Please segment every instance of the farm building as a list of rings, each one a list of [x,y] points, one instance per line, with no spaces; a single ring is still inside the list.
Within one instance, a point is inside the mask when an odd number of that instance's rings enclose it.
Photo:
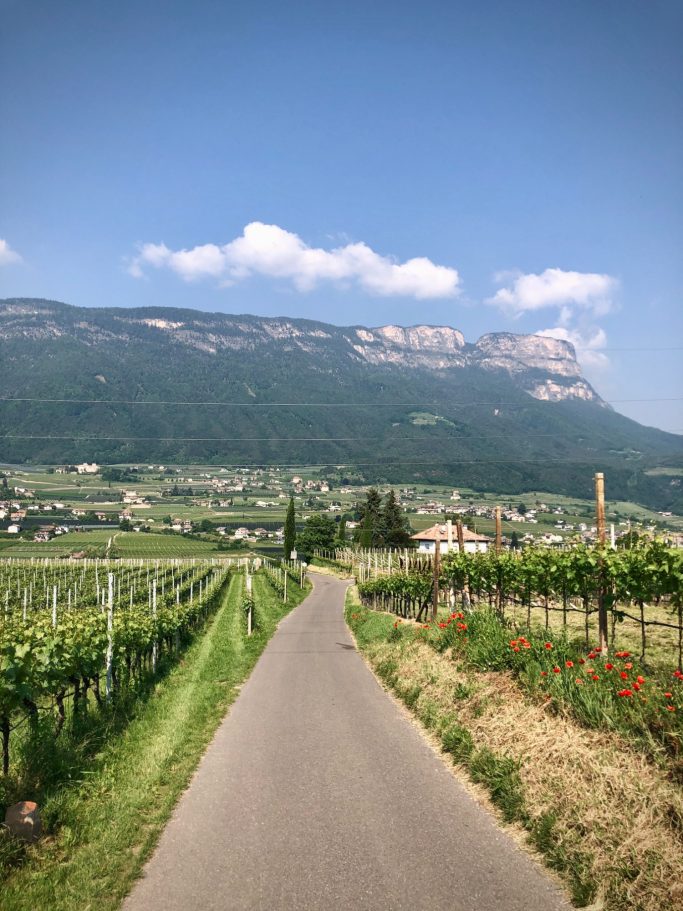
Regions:
[[[418,552],[425,553],[434,553],[437,539],[440,543],[440,553],[458,552],[459,548],[456,530],[450,521],[444,524],[438,524],[412,535],[412,539],[418,543]],[[466,553],[487,552],[491,540],[487,536],[476,533],[463,526],[464,549]]]

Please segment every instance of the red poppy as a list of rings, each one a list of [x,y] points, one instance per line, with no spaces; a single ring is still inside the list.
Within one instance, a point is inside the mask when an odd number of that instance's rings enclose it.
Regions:
[[[628,678],[628,674],[624,671],[620,672],[620,677],[625,680],[629,679]]]
[[[584,680],[580,678],[576,678],[575,683],[578,685],[582,685],[584,684]]]
[[[578,658],[578,663],[582,665],[586,663],[585,660],[586,659],[581,658],[579,660]]]
[[[564,663],[567,668],[571,668],[574,666],[574,662],[572,660],[568,660]]]
[[[561,673],[561,669],[559,667],[555,666],[554,668],[553,666],[553,672],[557,674]]]
[[[664,695],[667,699],[669,699],[673,698],[672,695],[673,694],[669,692],[665,692]]]
[[[605,665],[605,669],[609,671],[611,671],[613,668],[613,664],[609,663],[606,663]]]
[[[640,684],[644,684],[646,682],[644,676],[643,678],[640,674],[637,678],[637,682]]]
[[[545,645],[545,649],[550,650],[553,648],[553,647],[552,643],[548,642],[546,642]]]
[[[667,705],[666,708],[670,711],[675,711],[676,709],[677,708],[673,705]]]
[[[592,679],[596,681],[600,679],[598,675],[597,674],[593,674],[592,677]]]
[[[633,696],[633,692],[629,689],[624,689],[620,691],[619,691],[617,695],[621,697],[631,697]]]
[[[547,675],[547,671],[542,671],[540,672],[541,676],[546,677]]]
[[[520,648],[517,646],[512,650],[517,653],[520,652]]]
[[[625,663],[624,667],[629,670],[632,669],[633,665],[632,663],[628,662],[629,663]]]
[[[517,644],[518,640],[510,640],[509,644],[513,649]]]

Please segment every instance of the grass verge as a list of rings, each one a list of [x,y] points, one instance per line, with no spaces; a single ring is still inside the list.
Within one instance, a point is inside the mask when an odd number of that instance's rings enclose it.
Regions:
[[[225,592],[223,603],[204,633],[188,649],[181,662],[160,681],[124,730],[107,742],[80,774],[51,796],[43,809],[49,835],[35,846],[25,849],[22,865],[10,870],[0,886],[1,911],[26,911],[35,907],[56,911],[111,911],[117,909],[156,843],[165,824],[219,724],[282,617],[301,601],[310,587],[290,586],[288,603],[285,607],[259,575],[254,580],[256,627],[253,637],[247,638],[243,608],[243,576],[234,576]]]
[[[575,904],[581,908],[591,904],[607,911],[626,908],[653,911],[683,906],[683,794],[669,776],[613,731],[587,730],[572,717],[555,714],[550,705],[532,697],[508,669],[478,670],[451,649],[439,652],[419,633],[395,627],[395,616],[361,607],[353,589],[349,592],[346,615],[359,647],[379,677],[396,693],[471,780],[484,788],[503,821],[513,825],[564,880]]]

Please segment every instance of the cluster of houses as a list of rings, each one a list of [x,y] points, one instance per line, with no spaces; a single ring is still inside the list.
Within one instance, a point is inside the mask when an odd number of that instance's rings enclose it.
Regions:
[[[329,481],[323,480],[319,481],[311,480],[306,480],[296,475],[291,478],[291,483],[295,493],[313,492],[316,491],[323,493],[329,493],[330,489]]]
[[[217,530],[219,534],[230,538],[235,541],[242,541],[246,543],[261,541],[265,539],[271,539],[280,544],[284,542],[284,527],[279,528],[274,532],[270,532],[264,528],[249,529],[245,527],[238,527],[231,535],[226,527],[219,527]]]
[[[99,473],[101,467],[96,463],[88,463],[87,462],[77,465],[62,465],[55,468],[55,473],[60,474],[67,474],[72,473],[93,475]]]

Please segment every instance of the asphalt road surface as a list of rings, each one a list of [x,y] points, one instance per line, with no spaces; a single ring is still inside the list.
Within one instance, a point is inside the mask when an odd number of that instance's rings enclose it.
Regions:
[[[124,911],[193,911],[347,909],[387,911],[567,911],[570,907],[544,873],[469,795],[377,682],[355,649],[343,619],[345,583],[318,574],[312,594],[280,626],[220,728],[164,832],[157,849],[124,905]]]

